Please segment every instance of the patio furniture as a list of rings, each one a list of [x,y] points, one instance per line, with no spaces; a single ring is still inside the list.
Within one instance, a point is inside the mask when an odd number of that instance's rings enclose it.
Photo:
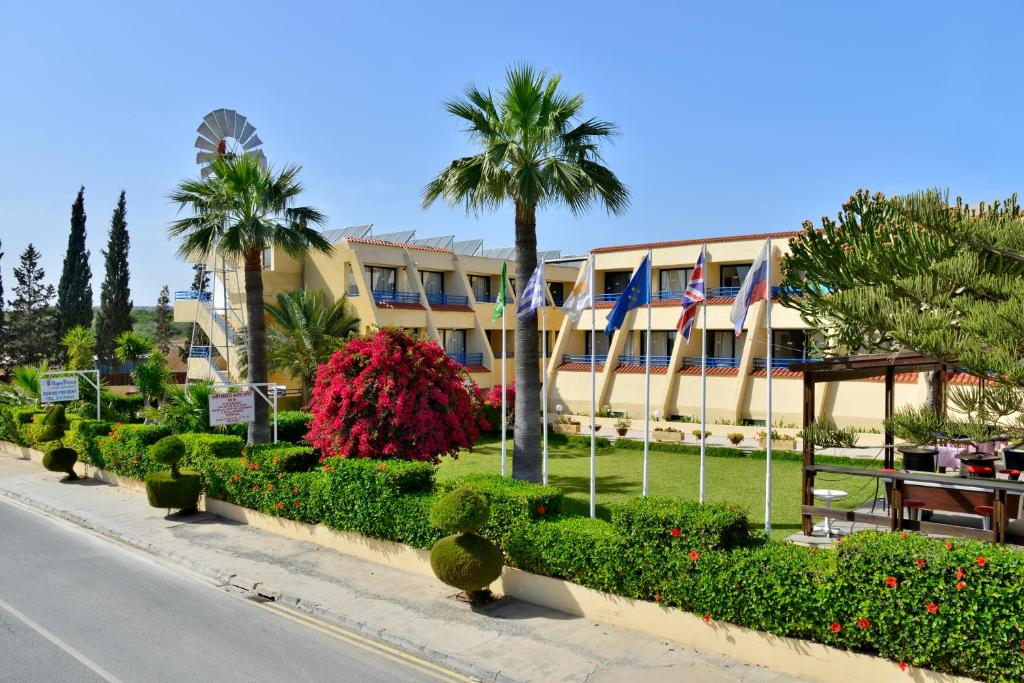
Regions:
[[[872,501],[871,512],[874,513],[879,498],[881,498],[882,504],[882,511],[886,512],[888,508],[888,496],[886,495],[879,496],[882,485],[887,484],[891,481],[883,477],[876,478],[876,487],[873,500]],[[880,468],[879,472],[896,472],[897,470],[890,468]]]
[[[1002,469],[998,473],[1006,475],[1009,480],[1014,481],[1018,481],[1022,471],[1015,469]]]
[[[991,530],[991,519],[994,512],[993,506],[985,505],[975,506],[974,513],[982,517],[982,524],[983,530]]]
[[[826,510],[831,511],[831,502],[845,498],[849,495],[846,491],[835,489],[814,489],[814,497],[824,501]],[[824,531],[826,539],[833,537],[832,518],[828,515],[831,513],[826,513],[823,524],[818,525],[814,527],[814,531]]]
[[[1024,470],[1024,449],[1018,448],[1010,448],[1008,447],[1003,449],[1002,454],[1004,459],[1005,467],[1012,470]]]

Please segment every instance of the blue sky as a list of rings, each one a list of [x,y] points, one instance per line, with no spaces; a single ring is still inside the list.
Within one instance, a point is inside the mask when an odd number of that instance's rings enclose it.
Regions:
[[[420,189],[447,161],[469,149],[457,125],[440,104],[470,83],[499,88],[506,65],[524,59],[562,73],[564,87],[587,95],[586,113],[619,123],[622,132],[606,159],[632,190],[632,208],[619,218],[598,211],[579,219],[555,209],[538,216],[539,246],[575,253],[600,245],[791,229],[835,210],[859,186],[891,194],[937,185],[973,201],[1007,196],[1019,188],[1018,131],[1021,121],[1022,7],[1019,3],[888,2],[755,2],[703,3],[539,2],[501,3],[225,3],[180,1],[173,3],[0,3],[0,234],[6,254],[1,265],[8,299],[16,256],[31,239],[42,250],[49,277],[56,283],[66,244],[70,205],[80,184],[85,184],[95,295],[102,277],[101,251],[119,190],[127,189],[133,293],[136,304],[152,305],[162,284],[185,289],[190,279],[187,266],[173,259],[163,231],[175,212],[165,197],[179,179],[195,173],[193,142],[200,117],[215,107],[235,108],[255,123],[272,163],[302,163],[307,202],[328,213],[330,227],[373,222],[378,230],[415,228],[421,236],[453,233],[498,247],[512,242],[512,214],[508,209],[474,218],[440,204],[425,212],[419,206]]]

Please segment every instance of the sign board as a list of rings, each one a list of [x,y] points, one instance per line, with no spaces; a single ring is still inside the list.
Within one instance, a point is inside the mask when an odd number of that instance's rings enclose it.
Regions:
[[[79,382],[77,376],[65,376],[61,377],[44,377],[40,379],[40,394],[41,402],[46,403],[73,401],[79,400]]]
[[[209,406],[210,426],[224,426],[230,424],[251,422],[255,419],[254,410],[254,393],[251,389],[233,392],[211,394],[209,400]]]

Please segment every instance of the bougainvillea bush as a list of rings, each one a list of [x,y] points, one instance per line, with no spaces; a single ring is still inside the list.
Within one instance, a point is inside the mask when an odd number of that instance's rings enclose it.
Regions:
[[[503,389],[506,396],[506,426],[510,429],[514,424],[515,408],[515,385],[511,384],[503,387],[500,385],[492,387],[485,395],[483,401],[483,414],[489,428],[485,430],[498,435],[501,431],[501,406]]]
[[[403,330],[387,327],[371,334],[351,339],[318,371],[310,405],[312,415],[307,441],[321,452],[324,457],[404,459],[437,462],[442,455],[456,456],[460,450],[471,448],[479,436],[480,428],[489,426],[480,414],[481,394],[464,369],[452,360],[435,342],[417,339]]]

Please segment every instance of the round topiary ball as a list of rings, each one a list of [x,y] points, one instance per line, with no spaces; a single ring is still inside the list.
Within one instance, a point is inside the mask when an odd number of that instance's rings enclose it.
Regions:
[[[501,575],[504,559],[501,550],[489,540],[474,534],[458,534],[439,539],[432,548],[430,556],[432,569],[437,577],[445,583],[473,595],[485,589]]]
[[[178,436],[172,435],[162,438],[150,447],[150,452],[152,459],[161,464],[169,466],[173,472],[176,470],[177,465],[184,456],[186,451],[186,447],[184,443]]]
[[[430,521],[436,527],[450,534],[459,532],[468,533],[477,531],[485,525],[489,517],[490,510],[487,501],[479,493],[467,488],[459,488],[452,491],[438,501],[433,507],[430,514]]]
[[[65,447],[58,447],[50,450],[44,454],[42,461],[44,468],[50,471],[59,472],[67,472],[69,480],[74,480],[78,478],[74,470],[74,466],[78,458],[78,453],[73,449]]]

